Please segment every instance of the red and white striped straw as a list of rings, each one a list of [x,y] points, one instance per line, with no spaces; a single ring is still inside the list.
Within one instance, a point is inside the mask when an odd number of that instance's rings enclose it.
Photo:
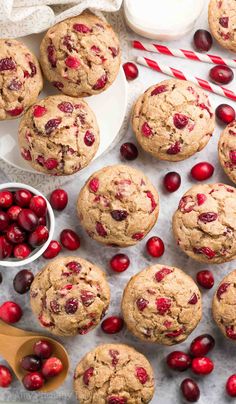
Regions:
[[[145,66],[154,70],[165,74],[172,77],[182,80],[186,80],[190,81],[194,83],[205,90],[223,96],[232,100],[236,101],[236,93],[226,88],[219,86],[213,84],[206,80],[199,78],[186,74],[179,70],[170,67],[164,64],[162,64],[150,59],[142,57],[137,57],[137,63],[141,65]]]
[[[236,69],[236,60],[225,58],[215,55],[207,54],[203,54],[189,50],[171,48],[163,45],[155,44],[143,41],[142,42],[135,40],[132,43],[134,48],[150,52],[153,52],[166,55],[171,56],[182,58],[195,61],[200,61],[206,63],[220,65],[225,65]]]

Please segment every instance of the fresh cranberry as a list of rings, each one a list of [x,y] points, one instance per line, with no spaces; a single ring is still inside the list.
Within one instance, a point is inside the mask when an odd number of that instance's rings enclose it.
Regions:
[[[222,283],[218,288],[216,294],[219,301],[223,298],[221,296],[225,293],[226,293],[228,288],[230,285],[230,283]]]
[[[94,301],[96,297],[96,295],[92,292],[88,290],[82,290],[81,293],[81,300],[83,304],[85,307],[89,307]]]
[[[57,61],[56,58],[56,53],[54,45],[50,44],[47,48],[47,53],[49,62],[50,62],[52,68],[55,68],[56,66]]]
[[[92,32],[92,29],[87,26],[87,25],[79,23],[77,23],[73,25],[73,29],[78,32],[81,33],[88,33]]]
[[[209,51],[212,46],[213,42],[212,36],[211,35],[209,31],[202,29],[200,29],[196,31],[194,35],[194,44],[196,49],[201,52],[205,52]]]
[[[164,92],[168,91],[168,89],[166,85],[161,85],[157,86],[151,93],[151,97],[152,96],[158,95]]]
[[[166,174],[163,181],[164,186],[167,191],[172,193],[178,190],[181,184],[181,179],[180,175],[176,172],[170,172]]]
[[[187,378],[183,380],[180,387],[181,387],[181,390],[184,397],[188,402],[196,402],[199,400],[200,396],[200,390],[197,384],[193,379]]]
[[[171,306],[171,299],[163,297],[160,297],[156,299],[156,306],[158,314],[163,315],[167,312],[168,312]]]
[[[84,143],[87,145],[85,146],[91,147],[95,141],[95,136],[91,132],[87,130],[84,136]]]
[[[28,355],[24,357],[23,357],[20,364],[23,369],[30,372],[34,372],[40,370],[42,365],[41,359],[38,356],[34,355]]]
[[[46,114],[47,110],[46,108],[40,105],[35,105],[33,108],[33,116],[37,118],[41,117]]]
[[[19,189],[21,190],[17,190],[14,195],[14,199],[17,205],[21,207],[28,207],[30,203],[32,196],[31,192],[25,189]]]
[[[44,379],[41,373],[37,372],[33,372],[27,374],[23,377],[22,382],[25,388],[26,389],[30,391],[38,390],[39,389],[43,386],[44,382]]]
[[[210,223],[217,220],[218,216],[219,215],[214,212],[205,212],[207,213],[203,213],[198,216],[198,220],[203,222],[204,224],[209,223]]]
[[[171,155],[175,155],[179,153],[180,153],[181,149],[181,145],[179,141],[177,141],[171,145],[167,150],[167,154]]]
[[[72,69],[76,69],[80,66],[80,62],[78,58],[74,56],[68,56],[65,61],[66,66]]]
[[[215,341],[213,337],[211,335],[207,334],[203,334],[195,338],[192,342],[190,346],[190,352],[192,356],[197,357],[202,357],[208,354],[208,352],[212,350],[213,349],[215,345]]]
[[[123,397],[117,396],[110,396],[109,398],[108,396],[107,403],[110,404],[125,404],[127,403],[127,399]]]
[[[106,84],[108,79],[107,76],[107,74],[105,74],[101,76],[97,81],[93,87],[94,90],[99,90],[105,87]]]
[[[33,283],[34,277],[34,276],[32,272],[28,270],[25,269],[20,271],[15,275],[13,282],[13,285],[16,292],[20,294],[23,294],[27,292],[30,288],[32,281]]]
[[[127,218],[128,214],[128,212],[124,210],[115,210],[111,211],[111,213],[112,218],[116,221],[120,221],[118,222],[125,220]]]
[[[38,218],[36,214],[30,209],[22,209],[18,216],[18,220],[17,218],[18,223],[24,230],[29,231],[31,232],[35,230],[38,224]]]
[[[85,385],[89,385],[89,381],[91,377],[92,377],[94,372],[94,368],[93,367],[89,367],[91,368],[86,369],[83,375],[83,381]]]
[[[12,245],[7,239],[5,236],[0,236],[0,259],[4,259],[10,257],[13,249]]]
[[[10,207],[12,205],[13,201],[13,196],[11,192],[7,190],[4,190],[0,191],[0,208],[6,209]]]
[[[235,111],[233,107],[227,104],[220,104],[216,109],[216,115],[219,120],[226,124],[228,124],[234,121],[236,117]]]
[[[157,258],[161,257],[164,253],[165,249],[163,241],[158,237],[154,236],[147,241],[146,246],[147,251],[150,256]]]
[[[124,64],[123,65],[123,69],[127,80],[130,81],[136,79],[138,77],[139,73],[137,66],[132,62],[128,62]]]
[[[12,375],[10,371],[6,366],[2,365],[0,365],[0,387],[5,388],[9,387],[12,381]]]
[[[6,112],[11,116],[14,117],[18,116],[23,112],[24,108],[22,107],[17,107],[11,110],[7,110]]]
[[[39,225],[30,235],[28,241],[31,246],[36,247],[40,246],[46,242],[49,236],[49,233],[47,227],[42,225]]]
[[[103,321],[101,325],[102,330],[106,333],[109,334],[114,334],[120,332],[123,327],[124,323],[123,319],[119,317],[115,316],[111,316],[103,320]]]
[[[197,277],[196,278],[199,285],[206,289],[211,289],[214,285],[214,277],[211,271],[207,270],[202,270],[197,273]]]
[[[22,82],[18,80],[14,79],[10,82],[10,83],[7,88],[12,91],[19,91],[22,87]]]
[[[16,69],[16,66],[14,61],[11,57],[9,58],[4,58],[0,60],[0,72],[8,70],[12,70]]]
[[[178,113],[176,113],[173,118],[173,121],[176,128],[182,130],[180,129],[184,129],[187,125],[189,121],[189,118],[185,115]]]
[[[63,364],[62,364],[61,360],[56,357],[49,357],[44,363],[42,367],[42,373],[43,375],[46,379],[57,376],[58,374],[62,372],[63,368]]]
[[[191,368],[193,372],[199,375],[206,375],[212,372],[214,368],[214,365],[211,359],[206,357],[197,357],[192,360]]]
[[[23,259],[27,258],[30,254],[31,253],[31,249],[29,245],[25,243],[20,243],[15,246],[13,252],[14,257],[18,259]]]
[[[15,222],[8,227],[6,234],[8,240],[12,243],[16,244],[21,243],[25,240],[26,236],[26,234]]]
[[[114,255],[110,261],[110,267],[111,267],[113,271],[118,272],[122,272],[126,270],[129,267],[130,263],[129,257],[125,254],[119,253],[121,254],[118,254]]]
[[[59,110],[61,110],[63,112],[68,113],[72,113],[74,109],[74,108],[71,102],[67,102],[66,101],[62,102],[57,106]]]
[[[76,273],[76,274],[80,273],[81,269],[82,268],[80,263],[75,261],[72,261],[68,263],[67,262],[66,267],[71,271],[73,272],[71,273]]]
[[[217,65],[219,66],[215,66],[210,70],[209,75],[212,81],[218,84],[228,84],[233,80],[234,76],[233,70],[230,67],[222,65]]]
[[[120,148],[120,153],[123,158],[130,161],[135,160],[138,156],[138,150],[136,146],[132,143],[131,142],[127,142],[127,143],[122,144]]]
[[[222,27],[227,28],[228,28],[229,22],[229,17],[223,17],[219,18],[219,23]]]
[[[67,314],[72,314],[76,313],[76,312],[78,308],[78,299],[74,298],[70,298],[66,301],[65,306],[65,310]]]
[[[96,193],[98,191],[99,185],[99,179],[97,178],[93,178],[89,181],[88,185],[89,189],[93,192]]]
[[[161,270],[157,271],[155,275],[155,279],[158,283],[162,281],[165,277],[173,272],[173,270],[169,268],[165,267],[164,266]]]
[[[80,246],[80,239],[79,237],[73,230],[69,229],[65,229],[61,232],[60,236],[60,240],[62,245],[69,250],[75,250],[79,248]]]
[[[47,222],[47,220],[46,216],[41,216],[43,217],[39,217],[38,220],[38,225],[41,225],[46,226]]]
[[[54,118],[49,120],[45,125],[45,131],[47,135],[50,135],[52,131],[54,131],[60,124],[62,120],[62,118],[60,117],[58,118]]]
[[[55,240],[52,240],[49,244],[49,245],[43,254],[43,257],[47,259],[50,259],[56,257],[60,252],[62,248],[59,242]]]
[[[139,298],[136,300],[136,304],[138,308],[138,310],[142,312],[148,305],[149,303],[149,301],[143,298]]]
[[[67,192],[62,189],[56,189],[51,193],[50,198],[50,203],[53,209],[60,211],[62,211],[67,206],[68,200],[68,196]]]
[[[5,301],[0,307],[0,318],[4,321],[8,323],[14,323],[19,321],[22,316],[22,311],[20,307],[17,303],[10,301]]]
[[[185,371],[187,369],[191,366],[191,357],[187,354],[183,352],[179,351],[173,351],[167,356],[166,361],[168,366],[173,370],[181,371]]]
[[[0,231],[1,231],[5,230],[8,226],[9,222],[9,217],[7,213],[3,211],[0,211]]]
[[[45,216],[47,212],[47,205],[46,201],[42,196],[36,195],[37,196],[33,196],[30,202],[29,208],[39,217]]]
[[[12,221],[16,221],[19,214],[22,209],[22,208],[16,205],[11,206],[7,211],[7,214],[10,220]]]
[[[226,386],[226,390],[227,394],[231,397],[236,397],[236,374],[234,374],[230,376],[227,381]]]
[[[148,375],[146,369],[142,367],[137,367],[136,370],[136,376],[140,382],[140,383],[144,385],[148,380]]]
[[[51,343],[46,340],[39,340],[34,344],[33,349],[34,354],[42,359],[46,359],[50,357],[52,353],[53,349]]]
[[[198,181],[203,181],[208,179],[212,176],[214,172],[214,168],[210,163],[206,162],[201,162],[192,167],[191,172],[191,174],[192,178]]]
[[[152,129],[147,122],[144,122],[141,128],[141,133],[142,131],[143,136],[148,137],[150,137],[153,133]]]

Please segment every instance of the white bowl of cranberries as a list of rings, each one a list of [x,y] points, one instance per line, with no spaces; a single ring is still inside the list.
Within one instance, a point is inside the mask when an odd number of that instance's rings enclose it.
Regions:
[[[48,247],[53,235],[55,224],[54,214],[50,204],[44,196],[37,190],[29,185],[18,183],[6,183],[0,185],[0,265],[10,267],[14,267],[28,264],[40,257]]]

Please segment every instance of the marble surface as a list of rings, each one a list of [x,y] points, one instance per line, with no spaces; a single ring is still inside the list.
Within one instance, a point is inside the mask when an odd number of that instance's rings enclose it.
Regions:
[[[14,401],[39,402],[72,404],[76,402],[72,388],[72,377],[75,366],[85,353],[100,343],[111,342],[120,342],[132,345],[149,358],[155,371],[156,387],[156,394],[152,401],[153,404],[179,404],[183,402],[179,393],[179,385],[184,378],[192,376],[190,371],[181,374],[172,372],[167,369],[164,362],[166,355],[173,350],[187,350],[190,342],[196,336],[202,333],[210,333],[216,338],[216,349],[209,355],[214,359],[215,369],[212,374],[204,378],[195,377],[199,382],[201,393],[200,404],[208,404],[211,400],[215,404],[224,404],[232,402],[225,394],[225,382],[228,376],[235,372],[236,351],[234,343],[223,338],[212,320],[211,311],[211,302],[213,294],[219,282],[227,273],[235,268],[234,262],[214,266],[208,265],[202,265],[189,258],[180,251],[174,241],[171,228],[171,218],[183,193],[193,185],[193,181],[189,177],[190,168],[199,161],[210,161],[215,167],[215,172],[210,181],[230,184],[229,180],[224,174],[218,162],[217,151],[217,144],[221,127],[217,126],[213,137],[206,148],[201,152],[188,160],[178,163],[159,162],[140,150],[139,159],[129,164],[142,170],[147,174],[158,189],[160,194],[160,217],[149,236],[158,235],[163,239],[166,249],[165,253],[161,259],[156,260],[147,256],[145,252],[145,240],[141,241],[138,245],[125,250],[131,261],[130,269],[121,274],[113,274],[109,269],[108,263],[113,254],[124,250],[102,246],[91,240],[82,229],[76,217],[75,203],[79,190],[90,173],[106,165],[120,163],[119,148],[122,141],[111,151],[93,164],[85,173],[80,174],[69,181],[63,186],[69,195],[69,204],[64,212],[56,214],[56,226],[55,239],[64,227],[75,229],[81,237],[81,248],[75,253],[94,262],[104,268],[107,273],[112,293],[111,304],[107,315],[120,314],[120,301],[123,289],[130,277],[150,264],[159,263],[180,267],[194,278],[198,270],[208,268],[214,272],[215,280],[215,287],[211,290],[203,293],[203,317],[201,323],[185,343],[171,348],[141,343],[124,328],[119,334],[112,336],[104,335],[99,327],[85,336],[61,339],[68,350],[71,360],[71,370],[66,382],[60,389],[50,395],[26,392],[16,380],[10,389],[0,389],[0,400],[5,402]],[[19,327],[36,331],[42,331],[38,325],[30,310],[28,294],[21,296],[16,294],[13,289],[12,282],[14,276],[18,270],[14,269],[0,268],[3,275],[3,282],[0,286],[0,303],[7,299],[15,300],[22,306],[24,313],[22,320],[18,323]],[[207,77],[209,65],[162,56],[154,56],[158,59],[173,66],[185,70],[201,77]],[[143,67],[137,82],[130,84],[130,92],[142,91],[165,78],[160,74],[149,71]],[[182,177],[182,184],[179,190],[173,194],[167,194],[162,187],[163,176],[169,171],[179,171]],[[197,24],[198,29],[207,27],[207,0],[204,12]],[[180,41],[171,45],[190,48],[192,33]],[[35,273],[41,268],[45,261],[41,259],[29,267]],[[218,96],[210,96],[213,106],[227,101]],[[123,140],[134,140],[131,128],[129,127]],[[216,44],[211,51],[223,55],[227,55]],[[0,181],[5,182],[9,179],[6,173],[0,170]],[[130,60],[141,52],[130,50]],[[235,80],[230,88],[236,91]],[[130,39],[135,37],[130,31]],[[45,183],[45,190],[49,185]],[[44,188],[42,183],[39,188]]]

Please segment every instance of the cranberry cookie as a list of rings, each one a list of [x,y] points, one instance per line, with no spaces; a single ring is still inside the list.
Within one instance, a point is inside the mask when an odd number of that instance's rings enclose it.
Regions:
[[[215,116],[211,106],[207,95],[200,89],[191,82],[173,79],[169,79],[151,87],[143,94],[139,98],[134,106],[132,116],[132,123],[133,129],[138,141],[144,150],[161,160],[176,161],[184,160],[188,158],[205,147],[213,133],[215,125]]]
[[[3,120],[16,118],[23,114],[36,100],[43,86],[43,81],[41,72],[38,61],[29,49],[22,43],[14,39],[0,39],[0,120]]]
[[[159,201],[158,194],[148,178],[140,171],[125,165],[115,165],[106,167],[94,173],[88,180],[80,192],[77,205],[78,215],[82,225],[88,233],[90,237],[104,244],[126,247],[136,244],[139,240],[143,239],[155,224],[158,217],[159,209]]]
[[[140,272],[131,278],[124,291],[122,301],[122,308],[124,319],[129,330],[136,336],[142,340],[165,345],[171,345],[179,343],[185,340],[198,324],[201,318],[202,313],[201,296],[199,289],[191,277],[186,274],[181,270],[177,268],[161,265],[154,265]]]
[[[36,275],[31,287],[30,293],[31,299],[31,307],[41,326],[56,335],[71,336],[78,334],[85,334],[97,326],[104,315],[108,307],[110,299],[110,293],[105,274],[96,266],[85,260],[77,256],[78,257],[63,257],[50,262]]]
[[[223,169],[230,179],[235,183],[236,183],[236,120],[228,125],[222,133],[220,138],[218,147],[219,159]]]
[[[221,46],[234,52],[236,52],[236,4],[235,0],[211,0],[209,6],[209,23],[211,31],[216,40],[218,41]]]
[[[81,404],[144,404],[150,402],[154,394],[154,376],[152,368],[146,357],[130,346],[119,344],[104,344],[97,347],[85,355],[81,361],[77,365],[74,376],[74,388],[77,398]]]
[[[213,312],[213,317],[216,323],[225,336],[233,340],[236,340],[236,287],[236,270],[234,270],[225,277],[220,284],[214,296],[212,308]]]
[[[40,46],[42,68],[47,79],[56,87],[64,93],[73,96],[88,96],[100,93],[108,88],[115,80],[119,70],[121,59],[119,41],[111,26],[106,22],[91,13],[86,12],[78,16],[63,21],[57,24],[48,30]]]
[[[192,258],[198,261],[211,264],[218,264],[230,261],[236,258],[236,189],[230,186],[219,183],[217,184],[207,184],[194,186],[188,191],[185,194],[180,201],[178,209],[175,213],[173,219],[173,231],[178,244],[185,253]]]
[[[48,96],[31,107],[21,120],[19,128],[19,144],[22,157],[30,163],[35,170],[48,174],[65,175],[73,174],[88,165],[96,153],[99,145],[99,131],[96,118],[93,112],[84,100],[70,97],[64,95]]]

